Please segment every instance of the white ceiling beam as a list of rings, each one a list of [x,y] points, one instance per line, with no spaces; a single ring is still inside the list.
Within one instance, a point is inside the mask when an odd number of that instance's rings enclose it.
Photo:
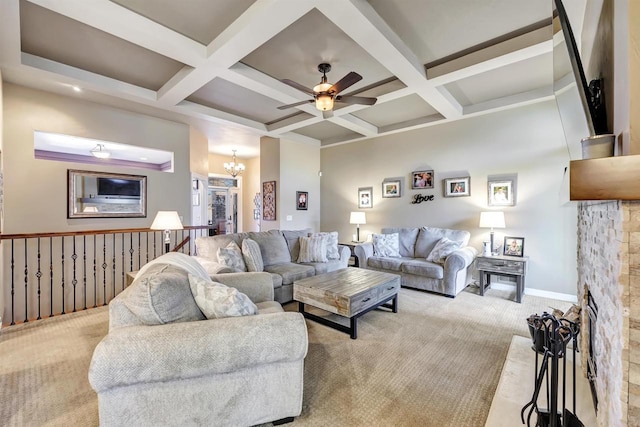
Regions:
[[[355,116],[348,114],[344,115],[336,116],[336,115],[328,120],[333,123],[345,128],[349,129],[357,133],[370,137],[377,136],[378,134],[378,128],[370,123],[367,122]]]
[[[317,146],[321,145],[321,141],[317,139],[303,135],[289,132],[280,134],[272,135],[268,135],[277,138],[289,140],[295,142],[305,143],[310,144]]]
[[[21,56],[23,65],[19,68],[31,68],[39,70],[46,73],[50,73],[47,77],[53,75],[53,79],[58,80],[62,77],[68,80],[70,85],[76,85],[105,94],[112,95],[116,93],[121,97],[138,101],[142,100],[151,101],[156,101],[156,92],[152,90],[144,88],[74,67],[26,53],[22,53]]]
[[[411,88],[429,104],[446,117],[458,117],[462,115],[462,106],[452,97],[440,91],[427,80],[424,68],[417,58],[375,11],[371,5],[364,0],[345,0],[340,2],[328,1],[319,1],[316,7],[336,25],[407,86]]]
[[[285,0],[258,0],[207,46],[207,57],[205,63],[198,66],[180,80],[164,86],[159,92],[159,101],[164,105],[173,105],[183,100],[213,79],[223,70],[227,69],[290,25],[314,7],[310,0],[304,0],[293,2]]]
[[[262,123],[216,109],[188,101],[182,101],[176,106],[176,110],[193,117],[206,118],[217,120],[221,122],[230,122],[247,129],[259,132],[263,134],[267,132],[266,126]]]
[[[108,0],[29,0],[30,2],[115,36],[182,63],[195,67],[204,61],[206,57],[206,47],[197,42],[147,18]]]
[[[480,62],[461,68],[453,70],[445,74],[441,74],[428,80],[433,84],[438,85],[444,85],[452,82],[457,81],[493,70],[509,65],[546,54],[552,52],[552,41],[548,40],[531,46],[488,59],[486,61]],[[438,71],[442,71],[440,68]]]
[[[523,106],[547,100],[554,99],[554,95],[552,87],[550,87],[537,89],[512,95],[494,99],[484,102],[464,107],[465,117],[470,117],[482,113],[496,112]]]
[[[284,133],[294,131],[297,129],[312,125],[320,122],[324,119],[313,116],[302,119],[297,116],[292,116],[267,126],[268,132],[279,133]]]

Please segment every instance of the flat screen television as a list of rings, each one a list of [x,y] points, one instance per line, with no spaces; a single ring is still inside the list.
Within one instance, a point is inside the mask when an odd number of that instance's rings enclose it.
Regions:
[[[141,194],[141,184],[139,180],[131,180],[116,178],[101,178],[97,178],[98,196],[105,197],[135,198],[139,198]]]
[[[595,79],[588,83],[585,74],[575,37],[566,11],[561,0],[554,0],[554,18],[558,18],[564,40],[554,40],[554,89],[562,121],[565,128],[576,128],[576,123],[566,123],[576,119],[570,115],[562,114],[568,110],[567,106],[560,105],[560,100],[557,93],[568,87],[567,80],[568,74],[572,74],[582,107],[588,134],[580,136],[578,140],[590,136],[609,134],[607,126],[605,105],[604,101],[602,79]],[[574,139],[567,134],[567,138]],[[568,139],[568,143],[573,142]]]

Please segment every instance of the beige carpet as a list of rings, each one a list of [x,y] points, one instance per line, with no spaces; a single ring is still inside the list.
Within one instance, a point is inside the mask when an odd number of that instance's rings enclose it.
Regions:
[[[475,288],[468,288],[454,299],[407,289],[401,289],[399,314],[378,310],[368,313],[359,320],[359,335],[356,341],[344,334],[308,320],[309,349],[305,364],[305,387],[302,413],[291,426],[481,426],[485,423],[513,334],[527,336],[525,318],[532,313],[540,313],[551,306],[566,309],[570,304],[526,295],[521,305],[513,301],[513,292],[490,290],[481,298]],[[88,383],[87,372],[92,350],[107,331],[107,311],[101,308],[2,329],[0,333],[0,419],[2,425],[13,426],[38,425],[61,426],[98,425],[97,400]],[[297,310],[297,305],[293,303],[285,305],[286,310]]]

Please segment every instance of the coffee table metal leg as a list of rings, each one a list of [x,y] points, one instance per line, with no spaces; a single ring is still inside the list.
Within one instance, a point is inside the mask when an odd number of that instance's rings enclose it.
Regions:
[[[350,338],[353,339],[357,339],[357,316],[355,316],[350,318]]]

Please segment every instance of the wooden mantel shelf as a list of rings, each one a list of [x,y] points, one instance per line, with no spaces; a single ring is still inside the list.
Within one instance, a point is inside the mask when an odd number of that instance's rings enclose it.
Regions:
[[[630,155],[584,160],[570,161],[570,200],[640,200],[640,155]]]

